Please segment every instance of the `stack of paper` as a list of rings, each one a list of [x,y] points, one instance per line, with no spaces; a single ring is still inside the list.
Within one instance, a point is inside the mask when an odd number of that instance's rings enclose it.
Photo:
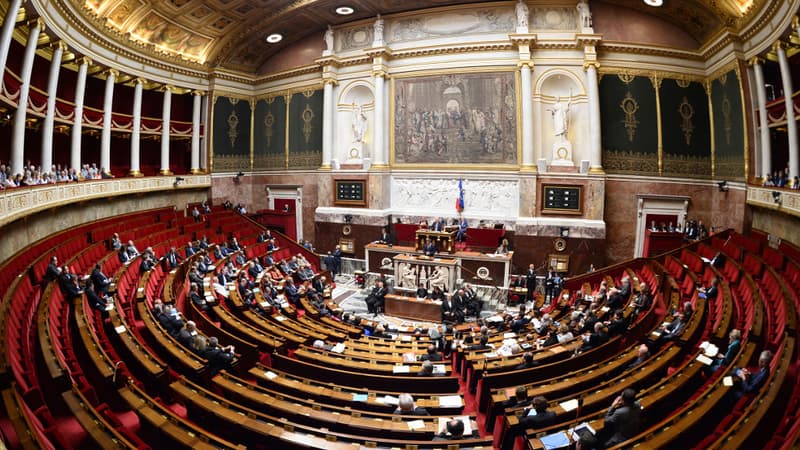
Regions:
[[[345,344],[342,342],[338,343],[332,347],[331,351],[337,353],[342,353],[345,349]]]
[[[462,406],[462,401],[460,395],[448,395],[444,396],[439,396],[439,407],[443,408],[460,407]]]
[[[414,430],[423,429],[425,426],[425,422],[422,420],[415,420],[407,422],[407,423],[410,430]]]
[[[560,406],[567,412],[577,409],[577,408],[579,404],[577,399],[570,399],[572,400],[565,401],[560,403]]]
[[[569,438],[565,432],[560,432],[544,436],[540,438],[540,440],[546,450],[551,450],[555,449],[568,448],[570,447],[570,442]]]
[[[397,374],[402,373],[410,373],[410,366],[402,365],[398,366],[394,366],[393,369],[393,373]]]

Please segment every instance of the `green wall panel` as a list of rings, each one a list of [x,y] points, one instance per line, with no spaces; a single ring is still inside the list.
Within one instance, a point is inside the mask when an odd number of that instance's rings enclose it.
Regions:
[[[710,121],[707,95],[703,85],[698,82],[685,82],[673,79],[663,79],[660,88],[660,98],[662,125],[663,175],[668,176],[694,177],[707,178],[711,176],[711,156]]]
[[[255,107],[254,116],[254,132],[253,136],[254,156],[254,169],[260,170],[271,169],[285,169],[286,139],[286,99],[283,95],[270,98],[258,100]]]
[[[289,168],[300,169],[315,169],[320,167],[322,163],[322,134],[323,112],[323,93],[320,89],[294,93],[291,97],[289,105]]]

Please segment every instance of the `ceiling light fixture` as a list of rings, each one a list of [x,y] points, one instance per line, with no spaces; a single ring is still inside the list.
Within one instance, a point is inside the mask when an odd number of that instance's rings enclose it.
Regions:
[[[280,34],[278,33],[274,33],[269,35],[266,37],[266,42],[274,44],[280,42],[283,38],[284,37]]]
[[[663,5],[663,0],[644,0],[644,3],[650,6],[657,7],[659,7]]]
[[[336,14],[344,16],[353,14],[355,9],[349,6],[340,6],[335,9]]]

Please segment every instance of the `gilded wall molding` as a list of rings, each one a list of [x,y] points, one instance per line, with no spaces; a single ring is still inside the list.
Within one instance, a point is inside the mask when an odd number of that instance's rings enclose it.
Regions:
[[[9,223],[37,212],[69,204],[91,200],[127,195],[193,189],[207,189],[211,187],[211,175],[181,175],[184,180],[179,185],[175,185],[175,177],[168,176],[162,177],[149,177],[137,178],[129,177],[110,180],[91,181],[41,186],[29,188],[8,189],[0,193],[0,227],[4,226]]]

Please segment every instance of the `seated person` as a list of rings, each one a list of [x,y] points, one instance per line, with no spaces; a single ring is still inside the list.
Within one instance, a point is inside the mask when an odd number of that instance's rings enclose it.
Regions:
[[[457,440],[468,439],[473,436],[464,436],[465,428],[465,424],[460,420],[455,418],[447,422],[446,426],[446,430],[442,432],[433,439],[435,441],[442,441]]]
[[[422,299],[428,297],[428,292],[424,284],[421,283],[416,291],[416,294],[415,294],[418,299]]]
[[[637,357],[630,364],[625,367],[625,370],[629,370],[634,368],[640,365],[646,361],[650,357],[650,353],[649,349],[646,344],[641,344],[637,350]]]
[[[737,329],[732,329],[729,334],[729,342],[725,353],[718,353],[711,364],[707,368],[706,373],[709,374],[719,369],[720,367],[730,365],[733,360],[737,355],[741,347],[741,331]]]
[[[306,264],[302,265],[297,273],[297,276],[302,280],[307,281],[305,280],[310,280],[314,277],[314,273],[310,265]]]
[[[253,291],[253,285],[250,281],[246,276],[240,276],[237,282],[237,290],[239,295],[243,302],[249,305],[253,303],[255,298]]]
[[[583,346],[578,350],[581,352],[586,351],[590,349],[595,348],[605,343],[609,340],[607,333],[605,332],[603,323],[597,321],[594,326],[594,332],[589,335],[588,336],[584,335],[584,342]]]
[[[203,355],[208,361],[209,376],[214,376],[221,370],[231,368],[231,364],[235,358],[233,346],[220,347],[216,337],[212,337],[208,339],[207,346]]]
[[[191,321],[187,321],[182,329],[178,332],[177,337],[178,342],[185,346],[187,348],[193,348],[194,339],[197,334],[195,322]]]
[[[518,425],[510,429],[504,438],[503,448],[513,448],[515,437],[524,433],[528,429],[538,430],[549,426],[555,423],[556,419],[556,413],[548,409],[548,403],[544,396],[537,396],[532,400],[531,407],[522,410],[522,417],[520,417]]]
[[[421,416],[428,416],[430,415],[425,408],[418,407],[415,405],[413,397],[410,394],[404,393],[398,396],[398,407],[394,410],[394,414],[404,415]]]
[[[69,303],[70,302],[83,295],[84,291],[82,287],[80,286],[78,277],[73,273],[70,277],[71,282],[66,286],[65,291],[65,296]]]
[[[612,337],[623,334],[627,331],[628,325],[627,319],[626,319],[622,310],[617,310],[614,314],[614,318],[607,323],[609,336]]]
[[[178,265],[183,259],[177,252],[175,247],[173,245],[164,257],[169,268],[170,269],[175,269]]]
[[[90,276],[90,280],[92,281],[94,291],[100,295],[104,297],[107,293],[112,280],[105,276],[106,275],[102,272],[100,264],[96,264]]]
[[[441,301],[445,298],[445,294],[442,289],[438,286],[434,286],[432,290],[432,292],[429,292],[429,296],[432,300],[437,301]]]
[[[627,440],[636,435],[639,431],[641,412],[641,406],[636,399],[636,394],[633,389],[627,388],[615,399],[605,415],[604,426],[601,433],[604,439],[599,439],[605,441],[605,447],[611,447]]]
[[[433,376],[433,364],[431,361],[427,360],[422,363],[422,364],[420,369],[417,374],[417,376],[421,376],[426,377]]]
[[[155,263],[154,262],[152,258],[149,254],[145,254],[142,258],[139,269],[142,274],[148,272],[153,269]]]
[[[443,357],[441,353],[437,353],[436,348],[434,344],[430,344],[427,348],[426,352],[427,353],[421,356],[421,360],[426,361],[431,361],[436,362],[443,361]]]
[[[175,311],[174,315],[171,307],[163,305],[163,302],[159,299],[155,299],[152,311],[155,317],[161,325],[171,336],[176,337],[183,327],[184,325],[176,310]]]
[[[518,370],[535,367],[539,364],[534,358],[534,354],[531,352],[526,352],[523,356],[523,361],[513,369]]]
[[[459,227],[458,229],[455,237],[456,241],[461,242],[465,242],[467,237],[466,235],[468,227],[468,224],[466,218],[462,218],[460,222],[459,223]]]
[[[185,254],[186,258],[193,256],[196,252],[197,254],[197,250],[191,242],[188,242],[185,248]],[[121,256],[120,259],[122,258]]]
[[[247,274],[254,279],[256,279],[264,269],[262,265],[259,263],[257,257],[248,264]]]
[[[659,347],[668,341],[672,341],[678,338],[683,332],[686,326],[683,313],[679,312],[673,321],[661,327],[661,332],[656,340],[654,346]]]
[[[48,265],[44,275],[42,281],[46,284],[53,280],[58,279],[61,274],[61,269],[58,265],[58,260],[55,255],[50,257],[50,262]]]
[[[284,294],[288,302],[295,306],[298,303],[300,298],[300,294],[291,277],[287,277],[285,280],[284,290]]]
[[[194,304],[200,309],[204,311],[208,311],[208,305],[205,299],[201,293],[200,293],[198,285],[195,283],[191,283],[190,288],[189,297]]]
[[[760,353],[758,364],[758,371],[752,374],[747,368],[739,368],[734,371],[734,384],[733,393],[734,399],[738,401],[744,394],[753,394],[759,391],[766,382],[769,376],[770,369],[770,365],[773,355],[769,350],[765,350]]]
[[[380,310],[383,310],[386,295],[387,291],[382,280],[376,280],[375,284],[372,290],[365,300],[368,308],[368,312],[375,314]]]
[[[437,249],[436,244],[433,242],[428,238],[425,242],[423,246],[423,253],[425,256],[432,257],[436,255]]]

